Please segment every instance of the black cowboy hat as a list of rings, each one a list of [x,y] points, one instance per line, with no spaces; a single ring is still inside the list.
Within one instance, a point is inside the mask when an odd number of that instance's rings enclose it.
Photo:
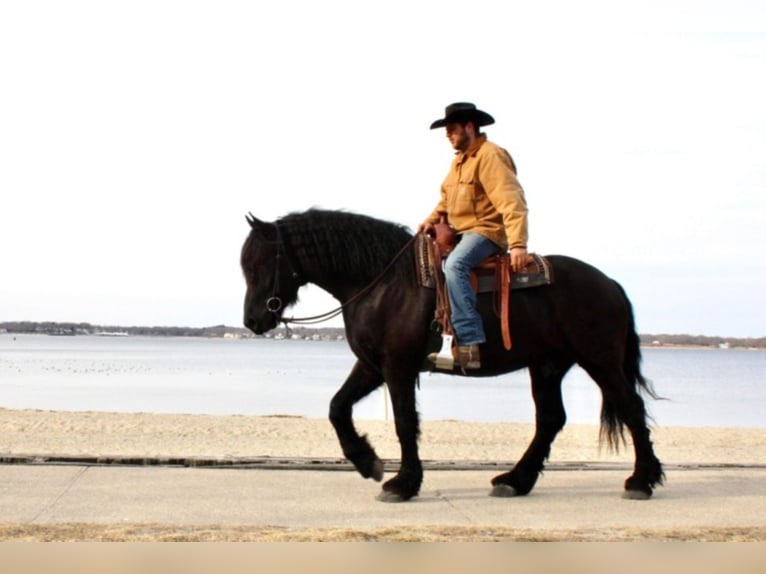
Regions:
[[[449,123],[471,121],[478,127],[489,125],[494,123],[494,118],[487,113],[476,108],[475,104],[463,102],[459,102],[448,105],[445,109],[445,117],[437,120],[431,124],[430,129],[434,129],[446,126]]]

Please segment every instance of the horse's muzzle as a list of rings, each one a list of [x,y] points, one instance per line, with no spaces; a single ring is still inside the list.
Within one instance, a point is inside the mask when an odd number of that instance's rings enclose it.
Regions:
[[[275,328],[278,324],[278,318],[276,314],[272,313],[268,313],[256,318],[245,313],[244,322],[245,327],[249,329],[257,335],[263,334]]]

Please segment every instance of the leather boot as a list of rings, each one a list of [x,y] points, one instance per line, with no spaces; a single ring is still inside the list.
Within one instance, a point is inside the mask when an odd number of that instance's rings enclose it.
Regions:
[[[454,367],[458,367],[464,370],[473,370],[480,369],[480,361],[479,344],[453,347],[452,353],[455,360]],[[439,368],[439,353],[429,353],[428,360],[433,363]],[[441,368],[449,368],[442,364]]]
[[[456,361],[459,366],[467,370],[475,370],[481,368],[479,346],[477,343],[472,345],[460,346],[457,347],[457,354]]]

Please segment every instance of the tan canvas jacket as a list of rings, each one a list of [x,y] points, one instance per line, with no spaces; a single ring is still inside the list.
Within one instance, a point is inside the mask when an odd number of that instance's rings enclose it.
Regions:
[[[441,187],[441,200],[426,221],[434,223],[439,221],[440,213],[446,213],[449,222],[458,233],[473,232],[487,237],[503,249],[520,246],[526,248],[528,239],[527,206],[523,190],[516,177],[515,164],[506,150],[487,140],[485,134],[480,134],[472,146],[465,152],[458,152]]]

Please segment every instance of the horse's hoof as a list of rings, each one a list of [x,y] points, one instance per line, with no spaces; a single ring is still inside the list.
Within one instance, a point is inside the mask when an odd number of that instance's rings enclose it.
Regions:
[[[623,499],[634,500],[649,500],[652,495],[642,490],[624,490],[622,496]]]
[[[384,475],[384,463],[380,459],[376,459],[373,465],[372,472],[370,477],[377,482],[379,482],[383,479]]]
[[[496,484],[490,492],[490,496],[495,497],[514,497],[518,495],[516,489],[509,485],[505,484]]]
[[[403,502],[407,499],[396,493],[388,491],[383,490],[376,496],[376,500],[383,502],[392,503],[396,503]]]

